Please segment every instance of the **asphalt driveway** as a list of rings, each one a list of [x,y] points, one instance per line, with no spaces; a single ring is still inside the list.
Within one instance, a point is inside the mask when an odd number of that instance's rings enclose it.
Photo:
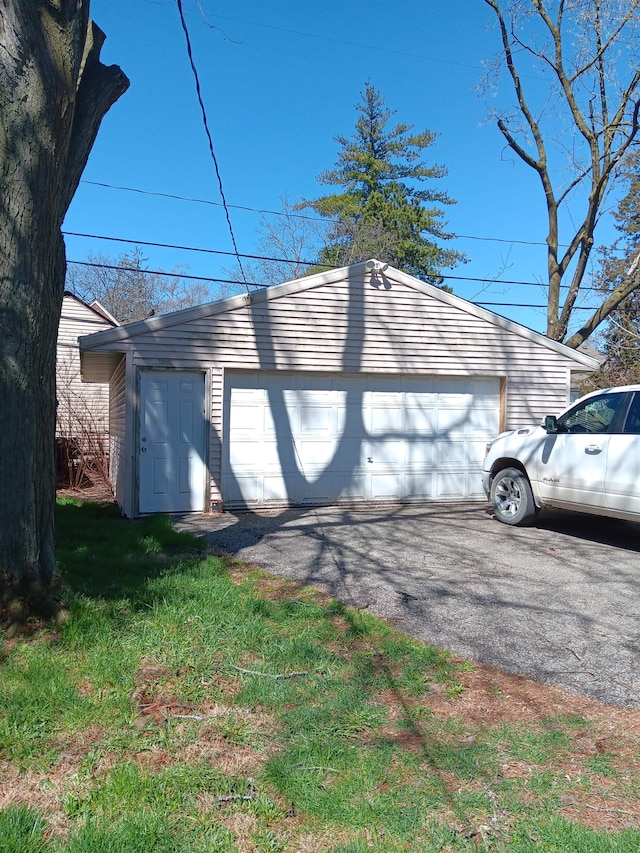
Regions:
[[[407,633],[481,663],[486,663],[610,702],[640,706],[640,525],[565,513],[548,514],[533,528],[511,528],[494,521],[483,503],[355,510],[338,508],[288,510],[263,514],[186,515],[175,518],[178,527],[207,537],[212,546],[258,564],[273,573],[319,588],[344,602],[383,617]]]

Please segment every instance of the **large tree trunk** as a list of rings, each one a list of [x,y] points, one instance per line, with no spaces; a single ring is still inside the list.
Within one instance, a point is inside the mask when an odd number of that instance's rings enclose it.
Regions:
[[[55,501],[55,373],[56,339],[64,289],[66,260],[60,227],[85,165],[103,116],[128,86],[127,78],[117,66],[104,67],[98,59],[104,36],[89,19],[89,0],[3,0],[0,10],[0,607],[15,600],[25,612],[39,609],[47,601],[55,571],[53,514]]]

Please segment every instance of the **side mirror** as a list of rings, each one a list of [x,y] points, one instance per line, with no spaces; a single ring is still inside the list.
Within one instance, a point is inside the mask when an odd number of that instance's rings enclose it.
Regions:
[[[556,416],[550,415],[544,418],[544,428],[548,434],[553,434],[558,432],[558,425]]]

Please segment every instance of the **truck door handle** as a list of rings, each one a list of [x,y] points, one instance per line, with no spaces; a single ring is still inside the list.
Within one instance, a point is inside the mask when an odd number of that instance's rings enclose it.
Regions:
[[[602,451],[602,447],[601,445],[591,444],[593,445],[589,445],[585,448],[585,452],[589,454],[596,454],[601,452]]]

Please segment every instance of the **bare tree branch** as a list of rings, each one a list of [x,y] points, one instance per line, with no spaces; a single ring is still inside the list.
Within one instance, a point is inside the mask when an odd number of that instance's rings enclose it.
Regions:
[[[632,0],[631,5],[613,0],[604,5],[601,0],[560,0],[554,21],[544,0],[530,0],[530,5],[513,0],[484,0],[496,16],[502,46],[501,63],[508,73],[523,124],[520,128],[506,111],[496,115],[498,128],[510,148],[540,179],[547,210],[547,262],[548,274],[547,335],[559,341],[566,339],[594,245],[594,234],[608,192],[626,153],[638,134],[640,55],[635,36],[640,25],[640,0]],[[548,109],[549,93],[540,110],[533,107],[542,97],[534,84],[525,92],[517,62],[540,62],[552,75],[550,93],[555,93],[553,104],[563,112],[559,115]],[[559,212],[570,200],[583,204],[583,211],[571,235],[562,241],[568,247],[560,252]],[[558,176],[564,174],[559,156],[567,157],[573,175],[563,187]],[[614,302],[607,299],[590,320],[602,323]],[[628,79],[624,81],[624,63],[618,55],[625,50],[630,68]],[[560,294],[564,279],[572,266],[571,281],[563,299]],[[564,146],[560,137],[573,131],[572,146]],[[526,127],[533,141],[525,137]],[[512,25],[507,27],[507,11]]]

